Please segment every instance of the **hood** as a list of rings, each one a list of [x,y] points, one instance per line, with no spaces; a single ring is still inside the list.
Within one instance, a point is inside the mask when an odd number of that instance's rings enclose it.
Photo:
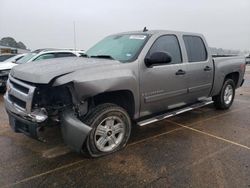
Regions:
[[[10,62],[1,62],[0,65],[0,70],[8,70],[13,69],[11,68],[17,65],[17,64]]]
[[[68,57],[70,58],[57,58],[46,60],[31,62],[27,63],[14,67],[11,71],[11,76],[21,80],[33,83],[46,84],[50,82],[53,79],[62,75],[63,75],[76,71],[83,69],[87,69],[104,66],[117,64],[120,62],[118,61],[106,59],[89,58],[77,57],[72,57],[74,58]]]

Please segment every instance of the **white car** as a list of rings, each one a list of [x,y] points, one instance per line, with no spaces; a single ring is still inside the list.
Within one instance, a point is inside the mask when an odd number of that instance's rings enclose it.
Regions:
[[[86,55],[84,51],[69,50],[55,49],[39,49],[32,52],[27,54],[27,55],[16,62],[17,64],[28,63],[28,62],[41,60],[48,59],[56,58],[67,57],[78,57]]]
[[[10,61],[12,62],[1,62],[0,65],[0,91],[4,91],[5,90],[6,82],[8,78],[8,75],[11,69],[16,65],[31,62],[35,62],[39,60],[50,59],[54,58],[71,57],[76,57],[85,56],[85,52],[83,51],[70,50],[56,49],[39,49],[27,54],[26,54],[22,57],[17,59],[16,61],[13,56],[13,60]]]
[[[8,75],[10,71],[13,67],[17,65],[16,62],[17,61],[25,56],[27,54],[19,54],[9,58],[2,62],[0,62],[0,91],[4,90],[5,89],[5,85],[8,78]]]
[[[20,59],[26,55],[27,54],[19,54],[14,56],[10,58],[9,58],[2,62],[0,62],[0,72],[3,70],[7,70],[12,68],[13,67],[17,65],[16,62]]]

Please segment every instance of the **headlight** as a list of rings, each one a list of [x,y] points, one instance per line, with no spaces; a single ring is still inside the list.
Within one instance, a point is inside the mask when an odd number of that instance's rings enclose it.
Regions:
[[[10,70],[2,70],[1,72],[0,70],[0,75],[3,76],[8,75],[10,72]]]

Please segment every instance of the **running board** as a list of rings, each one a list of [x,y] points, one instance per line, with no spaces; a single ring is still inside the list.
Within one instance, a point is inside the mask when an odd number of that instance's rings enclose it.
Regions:
[[[163,114],[157,116],[144,120],[137,122],[138,125],[141,126],[147,125],[155,122],[160,121],[165,119],[182,113],[198,108],[208,105],[213,103],[213,101],[202,101],[198,102],[194,104],[187,107],[186,107]]]

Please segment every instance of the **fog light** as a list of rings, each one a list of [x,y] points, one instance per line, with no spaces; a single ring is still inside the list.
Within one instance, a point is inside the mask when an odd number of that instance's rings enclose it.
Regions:
[[[48,117],[46,109],[42,108],[41,109],[37,109],[31,113],[31,115],[35,120],[36,122],[40,123],[46,120]]]

